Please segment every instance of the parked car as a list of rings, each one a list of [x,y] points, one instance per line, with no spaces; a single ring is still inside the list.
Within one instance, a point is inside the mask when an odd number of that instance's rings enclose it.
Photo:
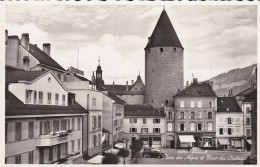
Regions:
[[[160,150],[157,150],[153,148],[144,148],[144,150],[142,154],[143,157],[146,158],[165,158],[167,155]]]

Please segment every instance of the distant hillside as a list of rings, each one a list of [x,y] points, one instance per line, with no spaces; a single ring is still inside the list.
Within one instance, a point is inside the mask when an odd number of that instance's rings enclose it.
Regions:
[[[256,83],[256,76],[255,69],[257,66],[257,64],[253,64],[253,65],[243,68],[239,68],[231,70],[226,73],[223,73],[217,76],[210,79],[210,81],[213,81],[213,88],[217,96],[222,96],[226,95],[227,96],[230,89],[232,89],[233,93],[233,95],[235,95],[248,88],[251,87],[251,82]]]

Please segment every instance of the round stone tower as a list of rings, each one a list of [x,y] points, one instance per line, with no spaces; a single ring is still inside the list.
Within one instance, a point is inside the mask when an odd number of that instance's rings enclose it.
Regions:
[[[148,43],[144,50],[145,50],[145,103],[150,104],[156,107],[160,108],[166,101],[166,104],[171,105],[173,101],[172,96],[178,92],[178,89],[183,89],[184,85],[183,54],[184,49],[181,44],[177,35],[165,10],[163,10],[155,28],[152,34],[148,39]]]

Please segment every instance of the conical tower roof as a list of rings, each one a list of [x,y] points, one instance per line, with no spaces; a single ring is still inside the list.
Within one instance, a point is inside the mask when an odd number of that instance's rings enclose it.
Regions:
[[[183,48],[179,39],[168,16],[165,10],[163,10],[158,21],[150,39],[145,49],[153,47],[160,47],[167,46],[178,47]]]

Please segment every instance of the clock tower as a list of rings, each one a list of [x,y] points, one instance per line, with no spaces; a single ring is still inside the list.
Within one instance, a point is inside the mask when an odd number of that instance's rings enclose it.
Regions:
[[[104,82],[102,76],[102,70],[100,64],[100,59],[97,61],[99,61],[99,65],[97,66],[96,75],[96,86],[97,90],[101,90],[104,85]]]
[[[162,104],[166,104],[170,105],[174,102],[172,96],[178,92],[178,89],[183,89],[184,85],[183,55],[183,51],[184,49],[178,37],[168,16],[165,10],[163,10],[152,34],[148,39],[148,42],[144,50],[145,50],[145,103],[150,104],[158,108],[162,107]]]

